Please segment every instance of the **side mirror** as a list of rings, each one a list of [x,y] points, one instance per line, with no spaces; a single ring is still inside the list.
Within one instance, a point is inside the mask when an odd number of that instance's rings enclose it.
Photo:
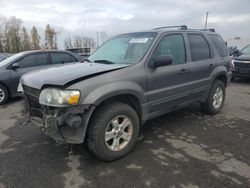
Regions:
[[[11,67],[14,71],[15,70],[19,68],[20,68],[20,64],[18,63],[13,63]]]
[[[161,67],[159,66],[164,66],[172,64],[173,60],[173,58],[169,55],[161,55],[159,56],[158,56],[154,59],[153,59],[152,63],[154,68]]]

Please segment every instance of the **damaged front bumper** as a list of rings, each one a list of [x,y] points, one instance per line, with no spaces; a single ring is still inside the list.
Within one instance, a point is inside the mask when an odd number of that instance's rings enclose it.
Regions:
[[[27,117],[29,121],[40,127],[45,134],[52,138],[58,143],[72,143],[76,144],[83,143],[84,141],[88,123],[91,115],[95,108],[95,106],[91,105],[80,105],[69,107],[62,108],[58,108],[46,106],[42,106],[34,108],[33,106],[29,104],[26,99],[22,104],[23,114]]]

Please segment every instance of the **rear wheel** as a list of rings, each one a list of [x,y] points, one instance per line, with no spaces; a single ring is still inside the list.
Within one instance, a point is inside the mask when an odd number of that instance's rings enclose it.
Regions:
[[[207,114],[215,114],[221,111],[222,108],[224,103],[225,97],[226,92],[224,83],[222,81],[218,80],[216,80],[213,84],[206,102],[201,104],[203,112],[205,112]]]
[[[88,147],[98,158],[106,161],[110,161],[115,160],[126,155],[134,146],[138,136],[139,132],[139,121],[138,116],[135,110],[127,104],[115,102],[110,104],[105,104],[99,107],[93,115],[90,122],[87,137],[87,143]]]
[[[0,105],[4,104],[5,103],[6,103],[9,98],[9,94],[7,88],[1,84],[0,85]]]

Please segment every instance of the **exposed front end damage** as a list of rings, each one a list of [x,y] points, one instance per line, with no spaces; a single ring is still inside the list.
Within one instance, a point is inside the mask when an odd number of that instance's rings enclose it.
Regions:
[[[62,108],[45,106],[39,104],[39,95],[36,95],[36,92],[27,90],[25,87],[24,92],[25,100],[22,105],[23,107],[23,112],[30,122],[32,122],[40,127],[45,134],[52,138],[58,143],[72,143],[76,144],[81,143],[84,141],[88,123],[91,115],[96,106],[92,105],[79,105],[70,107],[66,107]]]

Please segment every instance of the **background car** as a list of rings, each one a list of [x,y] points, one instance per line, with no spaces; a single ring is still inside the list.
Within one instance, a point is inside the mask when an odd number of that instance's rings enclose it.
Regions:
[[[8,58],[4,60],[0,63],[0,105],[3,104],[11,97],[19,96],[20,95],[17,91],[18,86],[20,77],[25,73],[37,69],[44,67],[61,64],[68,63],[77,62],[81,62],[80,57],[76,54],[66,51],[61,51],[55,50],[45,51],[39,50],[37,51],[28,51],[19,53]]]
[[[232,70],[233,76],[232,74],[232,79],[234,79],[236,77],[250,78],[250,44],[245,47],[239,52],[238,56],[234,57],[233,64],[234,64],[234,68]]]
[[[235,46],[230,46],[232,47],[228,47],[228,52],[230,56],[239,56],[240,54],[240,50]]]
[[[6,53],[0,53],[0,62],[7,58],[11,56],[10,54]]]

